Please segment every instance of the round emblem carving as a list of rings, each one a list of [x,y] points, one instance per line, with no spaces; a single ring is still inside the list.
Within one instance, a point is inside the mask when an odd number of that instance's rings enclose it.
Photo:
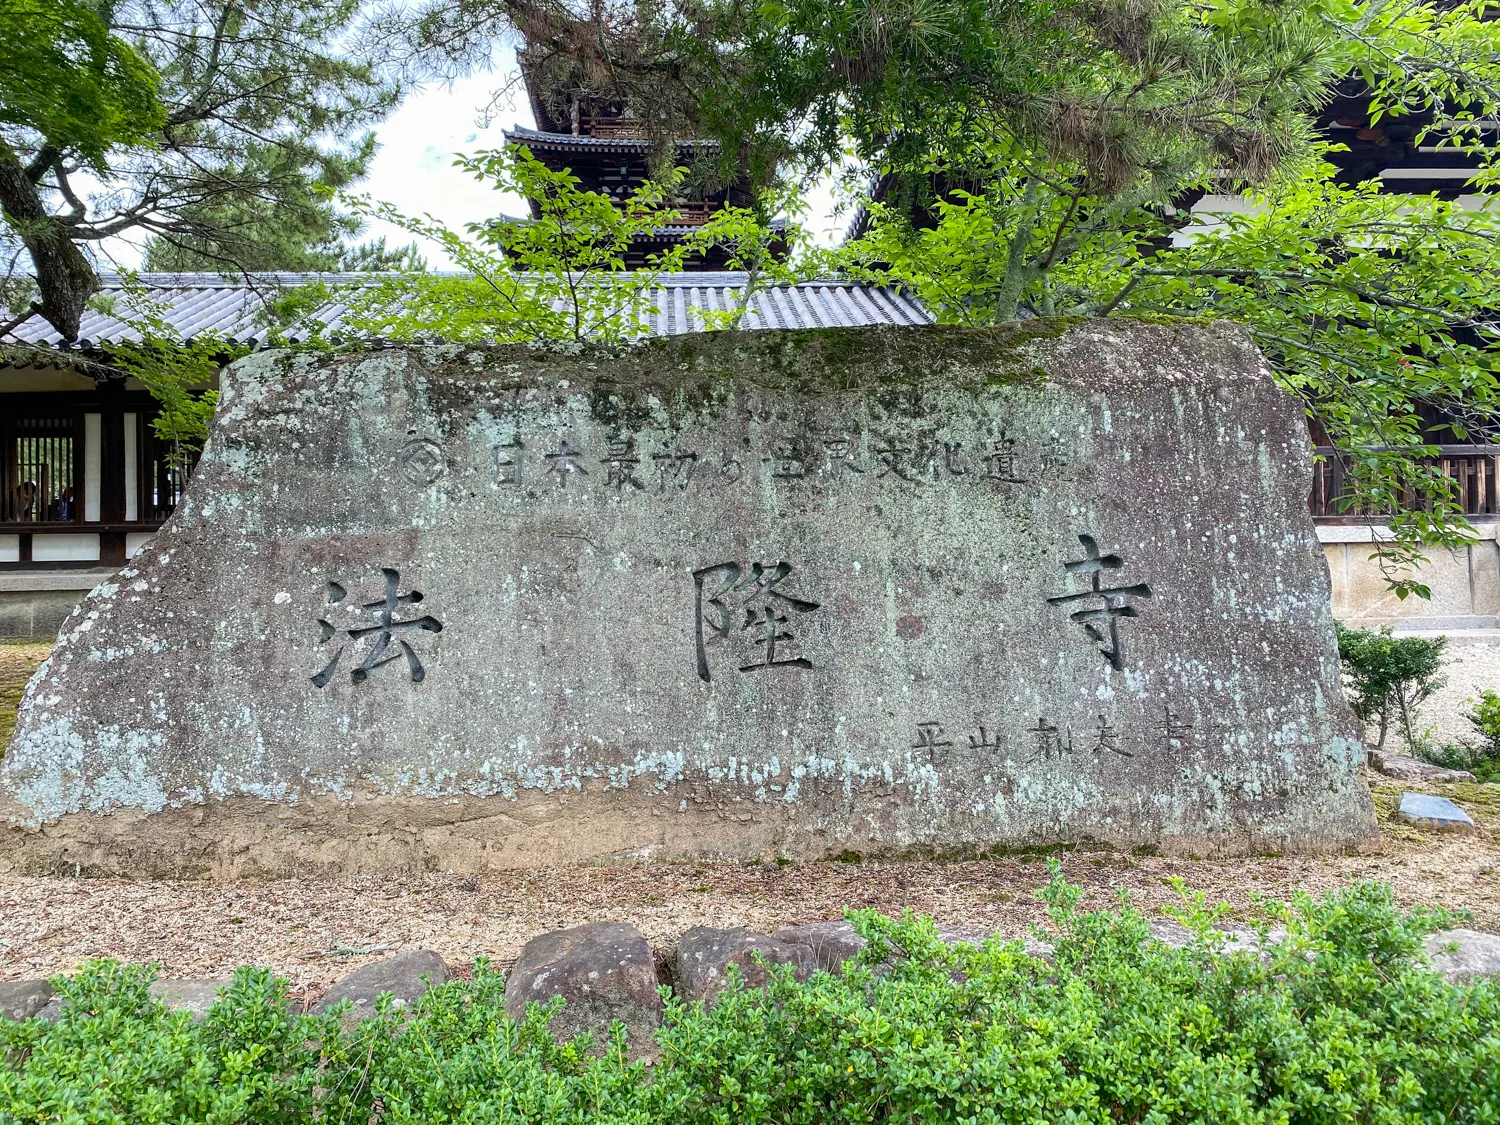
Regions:
[[[420,485],[430,484],[438,478],[444,470],[443,449],[437,442],[430,439],[416,439],[405,445],[398,456],[398,463],[402,472],[412,483]]]

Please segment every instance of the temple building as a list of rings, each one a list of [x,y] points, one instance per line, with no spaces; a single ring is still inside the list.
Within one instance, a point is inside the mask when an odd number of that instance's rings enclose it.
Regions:
[[[1376,179],[1383,193],[1412,194],[1436,193],[1440,198],[1452,200],[1474,193],[1468,182],[1486,162],[1482,154],[1465,150],[1431,128],[1437,115],[1430,109],[1400,116],[1386,115],[1373,122],[1368,91],[1359,79],[1350,79],[1335,86],[1335,94],[1318,118],[1318,126],[1327,140],[1343,147],[1326,155],[1337,170],[1336,181],[1346,187]],[[1494,122],[1487,124],[1486,143],[1495,142]]]

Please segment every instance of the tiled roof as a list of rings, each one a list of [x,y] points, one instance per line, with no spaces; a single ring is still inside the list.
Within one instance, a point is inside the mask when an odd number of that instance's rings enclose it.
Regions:
[[[212,274],[144,274],[137,277],[156,313],[184,340],[211,333],[237,344],[256,346],[267,334],[261,313],[268,301],[290,288],[320,280],[331,285],[373,283],[374,274],[267,274],[231,280]],[[933,318],[913,297],[887,289],[828,279],[774,287],[756,294],[742,326],[746,329],[929,324]],[[747,275],[735,272],[696,272],[663,275],[653,293],[654,308],[646,317],[652,335],[674,335],[704,330],[704,322],[694,311],[735,309],[743,292]],[[87,349],[138,338],[135,329],[108,313],[91,307],[84,315],[78,342],[68,346],[48,323],[35,315],[16,329],[11,337],[30,344]],[[315,317],[335,333],[347,306],[337,299],[316,310]],[[118,302],[124,290],[121,277],[104,275],[103,305]]]
[[[630,151],[646,151],[651,143],[647,138],[622,136],[606,137],[547,132],[516,125],[502,133],[508,142],[533,147],[542,147],[583,150],[605,148]],[[718,142],[713,140],[700,140],[684,139],[676,142],[677,148],[718,148]]]
[[[673,237],[682,237],[693,234],[701,229],[701,225],[693,224],[679,223],[656,227],[649,231],[638,231],[632,235],[632,242],[644,242]],[[497,220],[487,225],[492,229],[508,225],[528,226],[538,221],[528,216],[516,216],[501,214]],[[787,229],[787,221],[783,216],[768,220],[765,224],[770,231],[781,233]],[[701,276],[701,271],[695,271],[693,276]]]

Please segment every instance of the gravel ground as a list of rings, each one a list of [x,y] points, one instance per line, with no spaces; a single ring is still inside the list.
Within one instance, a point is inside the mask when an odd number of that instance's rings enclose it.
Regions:
[[[0,980],[64,974],[94,956],[160,964],[164,976],[181,979],[222,978],[239,964],[267,965],[288,978],[296,996],[311,1003],[340,975],[403,948],[432,948],[462,972],[480,956],[507,967],[526,940],[543,932],[589,921],[620,920],[636,923],[661,953],[693,924],[744,925],[757,929],[837,917],[845,906],[920,911],[948,924],[987,925],[1017,936],[1044,917],[1035,893],[1047,881],[1043,856],[1019,856],[989,862],[771,865],[646,865],[507,872],[472,877],[432,874],[330,881],[296,880],[230,883],[0,877]],[[1500,785],[1440,785],[1426,790],[1450,796],[1470,812],[1479,828],[1472,836],[1425,835],[1393,820],[1400,789],[1373,778],[1383,836],[1367,853],[1341,856],[1198,860],[1079,850],[1061,856],[1068,879],[1085,887],[1090,905],[1107,906],[1124,890],[1141,909],[1156,914],[1179,901],[1171,877],[1249,919],[1259,898],[1286,899],[1300,890],[1319,893],[1362,880],[1389,882],[1402,902],[1469,911],[1478,927],[1500,932]],[[1427,707],[1430,715],[1458,713],[1477,685],[1500,684],[1500,646],[1454,646],[1448,688]],[[48,645],[0,644],[0,738],[7,737],[22,684],[48,652]]]
[[[1450,641],[1443,667],[1446,683],[1420,710],[1418,726],[1425,728],[1430,738],[1438,744],[1454,744],[1477,739],[1476,730],[1466,718],[1483,689],[1500,690],[1500,645],[1457,643]]]

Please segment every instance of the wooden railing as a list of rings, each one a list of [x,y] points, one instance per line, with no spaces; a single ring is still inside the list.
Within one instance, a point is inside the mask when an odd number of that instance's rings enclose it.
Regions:
[[[644,126],[640,123],[621,119],[614,117],[595,116],[585,113],[580,115],[580,127],[578,132],[582,135],[603,138],[617,138],[638,139],[646,137]]]
[[[668,205],[678,214],[672,225],[685,226],[696,226],[706,224],[715,213],[725,205],[721,202],[691,201],[674,201]]]
[[[1467,516],[1484,516],[1500,514],[1500,445],[1439,445],[1437,457],[1427,461],[1456,482],[1456,498]],[[1348,507],[1344,502],[1351,492],[1348,480],[1348,456],[1330,447],[1316,447],[1321,460],[1315,467],[1310,503],[1313,516],[1317,519],[1332,521],[1351,519],[1365,520],[1390,513]],[[1418,502],[1415,494],[1408,494],[1402,506],[1413,506]]]

